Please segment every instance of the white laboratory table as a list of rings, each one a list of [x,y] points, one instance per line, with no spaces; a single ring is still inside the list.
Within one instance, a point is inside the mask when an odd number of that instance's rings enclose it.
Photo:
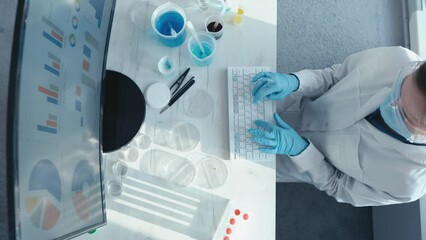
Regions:
[[[94,234],[83,234],[76,239],[211,239],[215,230],[225,225],[217,226],[223,212],[231,214],[233,209],[224,209],[228,205],[250,214],[249,220],[237,226],[231,226],[239,239],[275,239],[275,163],[263,165],[249,161],[229,161],[227,87],[227,66],[269,66],[273,72],[276,68],[276,32],[277,0],[241,0],[245,10],[244,20],[241,25],[234,25],[230,19],[230,13],[225,14],[225,27],[223,37],[217,41],[217,50],[214,62],[206,67],[198,67],[191,62],[187,49],[186,42],[177,48],[168,48],[160,44],[151,27],[150,16],[151,6],[166,3],[159,0],[142,1],[130,0],[117,0],[109,46],[107,68],[123,73],[133,79],[143,92],[151,83],[164,82],[170,86],[187,67],[191,68],[190,74],[195,76],[196,83],[185,95],[200,88],[211,94],[214,102],[213,112],[206,117],[200,118],[191,118],[184,111],[184,96],[160,116],[158,109],[147,108],[145,121],[139,133],[153,137],[155,130],[159,126],[172,126],[178,122],[185,122],[195,125],[200,133],[200,142],[193,151],[180,153],[155,144],[151,144],[151,149],[159,149],[170,152],[193,161],[194,167],[198,164],[197,160],[205,156],[212,156],[225,163],[228,173],[226,184],[214,189],[207,189],[199,185],[195,180],[187,187],[178,187],[165,183],[158,178],[147,175],[143,170],[140,162],[145,150],[140,150],[138,160],[128,163],[130,169],[123,181],[123,193],[116,198],[106,193],[107,225],[101,228]],[[192,21],[197,31],[204,31],[204,21],[210,14],[219,14],[220,8],[211,0],[209,9],[201,12],[196,0],[179,0],[173,1],[185,10],[188,20]],[[165,55],[170,55],[179,71],[172,77],[166,78],[160,75],[157,69],[158,60]],[[135,26],[130,18],[132,10],[143,5],[148,6],[143,26]],[[111,172],[110,165],[119,157],[117,152],[105,154],[105,181],[116,178]],[[223,239],[224,229],[218,229],[216,237]],[[229,222],[226,215],[223,222]]]

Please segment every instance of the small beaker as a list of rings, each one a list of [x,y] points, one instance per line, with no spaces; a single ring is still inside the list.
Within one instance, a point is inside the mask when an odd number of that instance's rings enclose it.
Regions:
[[[151,137],[142,133],[138,133],[132,141],[132,145],[133,145],[138,148],[144,150],[148,149],[150,147],[152,142]]]
[[[134,162],[139,158],[139,151],[137,148],[130,146],[124,146],[119,152],[119,158],[121,161]]]
[[[128,168],[127,163],[123,161],[118,161],[112,165],[112,171],[116,176],[123,177],[127,174]]]
[[[221,16],[217,15],[212,15],[207,18],[205,22],[205,27],[206,31],[213,35],[215,38],[217,40],[221,38],[223,34],[224,22],[223,18]]]
[[[209,33],[205,32],[199,32],[198,31],[197,36],[201,43],[202,47],[203,47],[205,52],[203,54],[194,36],[191,36],[188,41],[187,46],[189,52],[192,60],[196,65],[201,66],[207,66],[213,61],[216,47],[216,41],[214,37]]]
[[[116,197],[120,196],[123,190],[123,187],[121,182],[117,180],[113,179],[107,182],[107,187],[106,185],[107,190],[111,196]]]

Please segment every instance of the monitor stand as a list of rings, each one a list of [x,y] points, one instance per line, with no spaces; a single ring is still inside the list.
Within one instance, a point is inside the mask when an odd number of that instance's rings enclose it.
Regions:
[[[124,74],[118,72],[107,70],[104,82],[105,85],[103,91],[103,120],[102,143],[103,152],[109,152],[117,150],[131,141],[138,132],[145,118],[146,106],[145,100],[142,92],[135,82]]]

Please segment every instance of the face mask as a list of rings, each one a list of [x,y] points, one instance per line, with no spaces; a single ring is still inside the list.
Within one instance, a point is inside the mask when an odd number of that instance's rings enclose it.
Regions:
[[[398,76],[397,80],[394,84],[392,91],[386,98],[380,107],[380,112],[386,124],[392,129],[400,135],[405,138],[412,143],[426,143],[426,136],[419,134],[411,132],[408,127],[408,123],[405,116],[403,108],[400,102],[401,90],[403,84],[407,76],[415,72],[422,62],[411,62],[401,70]]]
[[[404,123],[401,124],[402,118],[400,120],[398,107],[392,100],[392,93],[386,97],[386,98],[380,107],[380,112],[382,117],[385,122],[389,127],[400,135],[408,140],[409,138],[410,140],[410,133],[407,131]]]

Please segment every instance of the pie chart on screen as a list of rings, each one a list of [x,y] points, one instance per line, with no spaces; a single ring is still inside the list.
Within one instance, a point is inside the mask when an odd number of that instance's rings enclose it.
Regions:
[[[31,220],[35,227],[45,230],[48,230],[54,227],[57,223],[60,217],[61,213],[60,207],[58,206],[61,202],[62,196],[61,181],[59,173],[54,163],[49,160],[45,159],[38,162],[33,168],[31,172],[29,186],[29,197],[26,198],[26,210]]]
[[[79,217],[83,220],[88,220],[90,216],[90,200],[89,202],[90,197],[85,189],[85,185],[89,189],[91,189],[95,183],[94,173],[94,169],[87,160],[82,160],[78,162],[74,170],[72,184],[72,190],[74,193],[73,200],[73,204],[75,211]]]

